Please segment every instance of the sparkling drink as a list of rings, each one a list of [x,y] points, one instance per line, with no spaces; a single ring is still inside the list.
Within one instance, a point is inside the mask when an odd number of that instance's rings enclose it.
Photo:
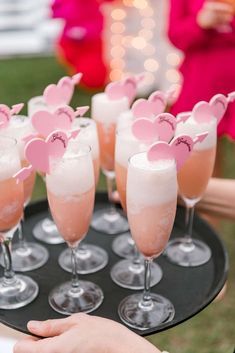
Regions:
[[[192,238],[194,210],[194,206],[201,198],[206,189],[209,180],[212,175],[213,171],[216,153],[217,131],[217,120],[213,117],[210,122],[199,123],[191,116],[184,124],[180,123],[177,127],[176,134],[185,134],[189,135],[194,139],[197,134],[208,132],[207,137],[200,143],[196,143],[194,146],[193,151],[189,158],[178,173],[179,192],[185,203],[186,207],[186,216],[185,220],[186,228],[186,233],[184,237],[174,239],[170,241],[165,252],[165,254],[170,261],[179,265],[186,267],[192,267],[202,265],[207,262],[208,262],[211,256],[211,250],[203,241]]]
[[[22,307],[34,300],[38,293],[38,286],[30,277],[19,275],[15,275],[12,265],[11,248],[11,242],[17,225],[22,217],[24,197],[23,192],[23,183],[19,182],[19,184],[13,177],[14,174],[19,171],[21,167],[16,140],[6,136],[0,136],[0,234],[4,267],[4,277],[0,278],[0,309],[14,309]]]
[[[146,153],[141,153],[132,157],[130,166],[128,170],[127,187],[127,207],[128,219],[132,235],[140,252],[146,257],[153,258],[158,256],[162,253],[171,233],[174,221],[176,208],[177,185],[175,164],[174,160],[159,161],[151,164],[147,159]]]
[[[90,312],[96,309],[101,303],[103,299],[103,294],[100,288],[92,282],[84,281],[78,281],[77,274],[77,259],[76,255],[77,247],[88,231],[90,221],[94,205],[95,192],[94,173],[91,155],[89,146],[73,143],[67,150],[61,160],[57,160],[51,161],[51,172],[46,177],[46,184],[49,204],[53,218],[63,237],[67,243],[71,250],[72,255],[73,273],[72,281],[63,283],[52,290],[49,296],[49,302],[53,309],[62,314],[70,314],[81,311]]]
[[[121,319],[124,323],[133,328],[141,330],[145,330],[159,325],[172,320],[174,316],[174,307],[168,299],[156,294],[150,294],[150,286],[151,272],[150,267],[152,260],[163,252],[171,233],[175,217],[177,196],[177,186],[176,165],[174,159],[162,160],[151,162],[147,159],[147,153],[139,153],[130,158],[127,180],[127,209],[128,219],[132,236],[136,243],[139,250],[145,258],[145,278],[144,293],[131,295],[123,299],[119,306],[118,312]]]

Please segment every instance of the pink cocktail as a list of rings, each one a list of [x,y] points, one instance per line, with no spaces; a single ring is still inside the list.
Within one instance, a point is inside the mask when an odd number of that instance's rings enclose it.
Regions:
[[[176,134],[187,134],[194,138],[199,134],[206,132],[208,132],[207,137],[200,143],[195,144],[191,155],[179,172],[178,176],[179,192],[185,203],[186,207],[186,233],[185,237],[177,238],[170,241],[165,252],[166,256],[170,261],[182,266],[187,267],[199,266],[209,261],[211,254],[211,250],[203,241],[192,238],[194,210],[194,206],[202,197],[207,187],[209,180],[212,175],[215,161],[217,137],[217,120],[213,116],[210,122],[198,123],[192,115],[184,124],[180,123],[177,127]]]
[[[150,294],[150,282],[151,276],[150,267],[152,260],[160,255],[163,251],[168,241],[172,230],[176,212],[177,190],[177,177],[175,159],[158,160],[154,162],[150,162],[147,157],[147,153],[143,152],[135,155],[130,158],[127,180],[127,209],[128,219],[132,236],[139,250],[145,259],[145,276],[144,293],[131,295],[123,299],[119,306],[118,312],[121,319],[124,323],[133,328],[141,330],[145,330],[159,325],[166,321],[171,321],[174,316],[174,308],[172,304],[168,299],[156,294]]]
[[[92,118],[96,121],[99,141],[100,153],[100,162],[102,171],[106,177],[108,193],[108,197],[111,205],[107,210],[99,210],[95,212],[91,224],[93,228],[107,234],[115,234],[127,231],[129,227],[125,217],[119,212],[117,210],[113,201],[113,195],[115,178],[114,167],[115,142],[116,138],[116,128],[119,115],[129,109],[129,102],[126,96],[115,99],[111,99],[106,93],[100,93],[92,96]]]
[[[85,281],[78,281],[77,274],[77,264],[76,251],[79,244],[88,231],[94,205],[95,191],[94,173],[92,160],[89,146],[79,145],[75,143],[69,147],[60,161],[51,161],[51,172],[46,177],[47,192],[50,209],[54,220],[64,239],[70,248],[72,253],[72,267],[73,277],[71,282],[64,283],[56,287],[49,295],[49,302],[53,309],[64,314],[70,314],[81,311],[88,312],[95,310],[101,303],[103,299],[103,295],[101,290],[98,286],[91,282]]]
[[[15,274],[12,267],[11,248],[11,242],[15,231],[23,213],[23,206],[24,200],[23,189],[23,185],[21,182],[17,183],[17,180],[13,178],[13,175],[19,171],[21,167],[16,140],[6,136],[0,136],[0,242],[2,246],[4,267],[4,277],[0,279],[0,309],[13,309],[22,307],[34,300],[38,293],[38,285],[29,277]]]
[[[12,257],[15,270],[24,272],[38,268],[45,264],[48,259],[49,255],[48,251],[42,246],[40,244],[32,243],[26,241],[23,226],[23,217],[20,223],[19,221],[18,229],[19,243],[14,244],[12,251]],[[4,135],[11,136],[17,140],[17,146],[21,162],[21,167],[27,167],[29,164],[26,158],[24,153],[25,143],[24,138],[36,132],[35,131],[31,123],[31,119],[29,117],[21,115],[14,115],[11,119],[8,125],[5,129],[1,129]],[[30,201],[32,194],[35,182],[36,176],[36,172],[34,171],[23,181],[24,191],[24,207],[26,207]]]
[[[111,277],[115,283],[123,287],[131,289],[143,289],[144,285],[144,267],[141,255],[137,250],[134,242],[129,232],[119,236],[113,241],[112,248],[115,253],[120,256],[126,259],[118,261],[111,269]],[[126,186],[127,180],[128,160],[135,154],[139,152],[146,151],[150,145],[155,141],[151,139],[144,141],[138,140],[133,134],[131,128],[131,122],[125,127],[118,130],[116,134],[115,159],[115,169],[117,189],[120,197],[121,204],[125,213],[127,212],[126,203]],[[160,268],[157,264],[153,263],[152,266],[152,271],[151,286],[157,284],[160,280],[162,276],[162,272]]]

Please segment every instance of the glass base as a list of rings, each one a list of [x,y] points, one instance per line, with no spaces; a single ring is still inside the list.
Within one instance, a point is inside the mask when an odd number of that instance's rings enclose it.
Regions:
[[[57,228],[55,224],[52,220],[48,218],[44,218],[44,219],[37,223],[33,229],[33,234],[36,239],[48,244],[60,244],[65,242],[64,240],[59,233]]]
[[[130,259],[134,258],[135,254],[135,244],[129,232],[127,232],[115,238],[115,239],[112,244],[112,249],[114,253],[121,257],[128,258],[126,259]]]
[[[80,281],[80,291],[77,293],[73,293],[71,289],[71,281],[62,284],[58,286],[51,291],[49,295],[49,303],[52,308],[56,311],[60,313],[65,315],[69,315],[80,312],[88,313],[93,311],[98,308],[101,304],[104,298],[102,290],[95,284],[91,282],[87,281]]]
[[[106,208],[108,209],[102,209],[94,212],[91,223],[92,228],[98,231],[109,235],[113,235],[126,232],[129,230],[129,225],[127,220],[122,211],[117,210],[113,212],[114,211],[110,212],[110,208]]]
[[[108,255],[106,251],[99,247],[94,245],[88,244],[84,244],[84,250],[80,249],[76,250],[77,260],[77,274],[88,274],[96,272],[102,269],[107,265],[108,261]],[[65,271],[72,272],[71,253],[71,249],[65,249],[60,255],[58,260],[59,264]]]
[[[110,274],[113,281],[118,285],[124,288],[135,290],[139,290],[144,288],[144,274],[145,276],[144,262],[139,263],[141,264],[135,265],[133,264],[131,258],[126,260],[122,260],[115,264],[112,268]],[[153,262],[151,264],[151,281],[150,286],[152,287],[156,285],[161,280],[162,276],[162,271],[159,265]]]
[[[118,313],[120,318],[126,325],[135,329],[141,330],[145,330],[156,327],[164,323],[169,322],[174,318],[175,312],[173,304],[167,299],[159,295],[155,294],[151,294],[152,301],[152,305],[147,308],[142,306],[141,301],[144,294],[133,294],[123,299],[119,305],[118,309]]]
[[[48,261],[49,255],[47,249],[42,246],[38,244],[27,242],[25,248],[20,248],[18,244],[13,245],[12,252],[11,251],[13,267],[15,271],[25,272],[28,271],[34,270],[41,267]],[[1,256],[0,263],[3,264],[3,256]]]
[[[39,290],[39,288],[37,284],[34,280],[27,276],[20,275],[16,274],[13,279],[7,281],[6,279],[0,278],[0,309],[16,309],[25,306],[33,301],[37,297]]]
[[[178,239],[171,240],[168,244],[165,250],[164,254],[169,261],[180,266],[187,267],[194,267],[202,265],[206,263],[210,260],[211,256],[211,250],[204,242],[194,239],[192,243],[188,244],[185,242],[185,238],[176,238]]]

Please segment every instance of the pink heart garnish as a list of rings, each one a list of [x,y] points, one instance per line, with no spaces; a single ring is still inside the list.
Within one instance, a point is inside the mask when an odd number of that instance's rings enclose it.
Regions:
[[[133,113],[133,115],[137,118],[142,117],[146,117],[150,118],[164,112],[167,102],[166,103],[166,98],[164,93],[160,91],[155,91],[157,92],[152,93],[148,99],[149,100],[143,99],[138,99],[133,105],[131,109]]]
[[[194,142],[191,138],[190,136],[184,135],[183,135],[175,137],[169,145],[165,142],[157,142],[151,146],[147,153],[147,158],[148,156],[149,161],[154,161],[170,159],[175,159],[178,171],[184,164],[189,157],[193,149]]]
[[[116,100],[120,99],[124,97],[127,97],[130,104],[131,104],[136,95],[137,85],[136,80],[132,78],[128,78],[122,81],[113,82],[107,85],[105,89],[105,92],[110,100]]]
[[[209,103],[212,108],[213,115],[215,116],[218,122],[219,123],[223,117],[227,109],[228,105],[228,98],[222,94],[218,94],[213,97],[212,98]]]
[[[45,101],[47,105],[52,106],[65,105],[69,104],[70,101],[72,97],[74,90],[74,84],[71,78],[69,77],[62,77],[57,84],[51,84],[46,87],[43,93],[43,96]]]
[[[174,135],[175,130],[176,126],[176,120],[174,116],[168,113],[163,113],[159,115],[153,120],[145,118],[140,118],[135,120],[132,125],[132,131],[134,136],[138,139],[144,141],[159,140],[167,142],[171,140]]]
[[[199,123],[206,123],[210,122],[213,118],[213,112],[211,107],[210,104],[204,101],[200,101],[202,102],[198,102],[194,107],[192,111],[192,114],[195,120]]]
[[[7,126],[9,122],[11,114],[10,108],[6,105],[2,104],[0,104],[0,128],[3,128]]]
[[[49,154],[48,147],[47,143],[43,140],[38,138],[34,139],[33,139],[29,142],[28,143],[25,148],[25,156],[26,158],[32,166],[33,170],[38,170],[44,173],[49,173]]]
[[[33,127],[37,130],[39,134],[45,137],[46,137],[52,132],[55,130],[67,130],[71,129],[72,123],[75,117],[75,116],[74,112],[72,108],[68,106],[64,106],[64,107],[59,108],[53,113],[51,113],[47,111],[38,111],[34,114],[33,115],[31,119]]]
[[[55,131],[51,133],[45,141],[39,138],[32,139],[26,144],[25,151],[25,156],[28,161],[31,165],[33,170],[38,170],[44,173],[50,173],[50,158],[61,158],[64,154],[66,150],[68,143],[68,139],[67,135],[63,132],[59,131]]]

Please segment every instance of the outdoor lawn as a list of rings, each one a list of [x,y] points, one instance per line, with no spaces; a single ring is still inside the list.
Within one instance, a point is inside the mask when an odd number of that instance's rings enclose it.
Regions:
[[[219,230],[220,234],[228,249],[230,263],[230,267],[227,292],[223,300],[212,304],[195,317],[179,326],[168,331],[154,335],[149,338],[156,346],[172,353],[233,353],[235,342],[235,278],[235,247],[234,243],[235,231],[235,224],[231,221],[223,221],[220,225]],[[58,64],[54,58],[42,57],[44,58],[29,58],[5,60],[0,60],[0,103],[11,105],[22,102],[26,103],[32,96],[41,95],[46,85],[57,82],[60,77],[66,74],[63,68]],[[224,139],[223,141],[224,165],[224,177],[235,178],[235,151],[231,143]],[[77,89],[72,102],[72,106],[86,105],[90,105],[91,92]],[[38,177],[33,197],[33,202],[41,198],[45,198],[45,188],[41,178]],[[99,184],[99,190],[104,189],[104,182],[102,178]],[[22,113],[26,113],[26,105]]]

